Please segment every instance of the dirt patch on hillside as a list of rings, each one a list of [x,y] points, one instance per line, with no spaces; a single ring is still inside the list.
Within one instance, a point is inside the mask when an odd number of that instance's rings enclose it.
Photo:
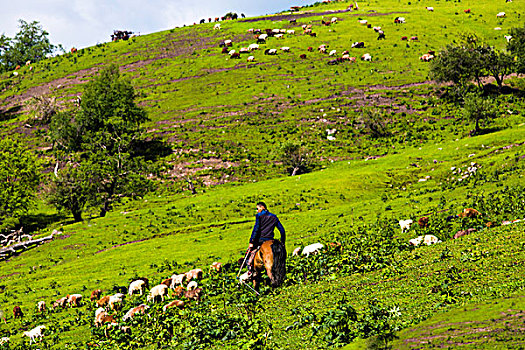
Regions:
[[[344,13],[352,12],[350,9],[346,9],[344,10],[331,11],[315,12],[300,12],[293,14],[272,15],[255,18],[253,18],[238,20],[241,22],[256,22],[268,20],[275,21],[280,21],[304,18],[307,17],[322,16],[326,16]],[[405,14],[410,13],[405,11],[403,12],[392,12],[384,13],[370,12],[366,13],[360,12],[352,13],[352,16],[385,16],[395,14]]]

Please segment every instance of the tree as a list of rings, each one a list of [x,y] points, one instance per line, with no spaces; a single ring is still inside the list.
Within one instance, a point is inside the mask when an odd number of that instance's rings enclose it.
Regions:
[[[511,28],[510,34],[511,38],[507,45],[507,50],[511,53],[511,57],[515,60],[516,66],[516,72],[518,73],[525,74],[525,24],[523,28]]]
[[[300,144],[295,142],[286,142],[281,145],[280,151],[281,155],[281,159],[288,173],[292,176],[302,173],[308,172],[310,167],[310,157],[307,149]]]
[[[481,81],[483,65],[481,52],[477,48],[478,38],[473,35],[464,35],[459,44],[449,44],[437,54],[435,59],[431,62],[430,71],[430,76],[438,82],[445,82],[452,81],[457,91],[461,93],[472,80],[476,81],[480,90],[484,89]]]
[[[479,94],[474,93],[470,93],[465,96],[465,101],[463,111],[463,116],[468,120],[475,122],[475,128],[474,132],[479,134],[480,128],[480,122],[489,121],[497,116],[497,110],[493,102],[489,98],[485,98]]]
[[[143,174],[148,164],[140,154],[139,145],[145,135],[140,125],[148,119],[146,113],[134,103],[136,95],[130,82],[121,78],[117,65],[111,65],[101,71],[99,75],[86,85],[79,111],[68,113],[60,113],[53,117],[50,127],[50,135],[58,150],[68,155],[76,154],[81,166],[74,172],[82,172],[83,175],[75,175],[81,178],[89,174],[90,181],[81,186],[72,188],[71,196],[75,191],[82,194],[89,189],[90,195],[85,201],[85,205],[100,208],[100,216],[105,216],[113,204],[125,197],[133,197],[142,195],[150,189],[150,183]],[[68,181],[62,185],[67,187]]]
[[[4,35],[0,36],[0,71],[14,70],[17,65],[23,65],[26,61],[36,62],[46,58],[48,54],[53,53],[56,49],[62,47],[51,44],[48,37],[49,33],[43,29],[39,22],[35,21],[29,23],[21,19],[19,21],[19,31],[12,40]]]
[[[0,143],[0,229],[4,230],[13,226],[21,215],[25,213],[34,203],[41,177],[41,164],[36,155],[16,141],[5,137]]]
[[[488,74],[494,77],[499,88],[501,89],[503,86],[504,77],[510,74],[514,70],[515,66],[513,59],[511,55],[503,51],[496,50],[492,48],[485,48],[483,56],[484,68]]]
[[[82,213],[86,205],[92,197],[96,187],[94,182],[95,178],[91,176],[89,169],[85,169],[79,163],[68,167],[58,172],[56,177],[52,178],[51,182],[47,189],[47,201],[59,210],[66,210],[72,213],[75,222],[82,221]]]

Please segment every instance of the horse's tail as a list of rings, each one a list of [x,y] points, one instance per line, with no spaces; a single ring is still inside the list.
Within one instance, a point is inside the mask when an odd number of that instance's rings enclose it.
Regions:
[[[286,273],[286,249],[284,245],[278,240],[274,240],[274,241],[271,247],[273,256],[273,264],[271,270],[271,274],[270,278],[272,287],[279,287],[283,283]]]

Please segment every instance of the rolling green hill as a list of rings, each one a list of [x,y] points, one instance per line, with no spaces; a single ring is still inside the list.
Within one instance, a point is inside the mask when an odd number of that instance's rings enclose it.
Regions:
[[[33,96],[55,96],[63,108],[71,108],[86,83],[104,66],[115,62],[139,93],[139,103],[149,113],[148,136],[171,149],[158,166],[163,166],[162,185],[141,200],[124,202],[103,218],[93,215],[79,224],[57,213],[43,202],[24,219],[43,236],[55,229],[62,231],[54,240],[0,263],[0,301],[8,322],[0,325],[0,336],[11,336],[11,348],[265,348],[305,349],[348,345],[357,348],[380,346],[384,338],[395,348],[428,347],[444,343],[451,347],[494,348],[494,342],[482,340],[495,334],[501,347],[522,346],[519,321],[522,316],[524,223],[511,221],[525,218],[523,184],[525,127],[522,77],[508,77],[512,92],[495,96],[499,115],[481,135],[469,136],[473,126],[462,118],[460,107],[445,97],[446,85],[438,86],[428,78],[428,64],[418,58],[430,50],[437,51],[466,31],[473,32],[501,50],[509,29],[523,24],[521,1],[388,1],[360,1],[359,11],[347,11],[348,1],[311,5],[297,12],[222,22],[220,30],[213,30],[213,23],[190,26],[99,45],[49,59],[21,69],[18,76],[0,74],[0,119],[3,135],[19,136],[52,164],[47,126],[35,123],[26,104]],[[138,277],[147,277],[152,285],[195,267],[205,270],[203,301],[187,303],[185,309],[163,313],[160,304],[152,306],[147,316],[128,322],[132,334],[92,327],[96,306],[87,301],[81,308],[56,309],[40,316],[35,303],[43,299],[49,305],[66,294],[81,293],[85,299],[98,287],[108,296]],[[260,298],[236,283],[237,261],[243,255],[253,223],[255,202],[264,200],[279,217],[287,229],[288,275],[284,286],[273,291],[264,287]],[[288,141],[299,142],[309,150],[315,165],[312,172],[291,177],[285,175],[279,154],[281,145]],[[230,38],[236,51],[256,41],[248,29],[294,29],[281,39],[271,38],[260,49],[235,60],[221,53],[220,43]],[[389,137],[377,137],[365,122],[366,109],[379,112]],[[319,241],[328,246],[324,253],[309,257],[291,257],[292,249]],[[328,66],[331,57],[316,50],[323,43],[340,55],[346,49],[358,60]],[[30,345],[21,333],[42,323],[48,327],[43,345]],[[434,234],[443,242],[427,247],[411,247],[407,240],[425,234]],[[449,218],[470,206],[482,212],[482,218]],[[138,296],[128,297],[116,319],[147,298]],[[212,261],[231,263],[220,276],[207,272]],[[377,32],[359,23],[363,19],[384,30],[387,39],[377,40]],[[397,221],[409,218],[415,221],[409,232],[402,232]],[[264,48],[290,47],[290,53],[279,50],[276,56],[264,55]],[[192,178],[198,186],[195,196],[186,191],[186,178]],[[452,236],[459,230],[474,228],[478,231],[453,241]],[[11,311],[18,304],[25,312],[24,320],[14,320]],[[315,37],[302,34],[302,24],[312,24]],[[422,216],[430,217],[430,227],[422,228],[415,223]],[[325,27],[320,21],[337,17],[337,23]],[[365,48],[351,49],[354,41],[365,41]],[[469,166],[478,169],[472,176],[462,177]],[[336,129],[334,141],[327,138],[327,129]],[[359,59],[363,53],[371,53],[371,63]],[[405,17],[406,24],[393,24],[397,16]],[[505,19],[495,18],[499,11],[506,11]],[[330,248],[332,242],[340,242],[342,249]],[[246,62],[247,55],[254,55],[256,62]]]

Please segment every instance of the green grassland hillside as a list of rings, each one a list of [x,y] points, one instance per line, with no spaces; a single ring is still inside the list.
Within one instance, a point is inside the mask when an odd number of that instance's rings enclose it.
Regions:
[[[461,105],[448,95],[448,84],[439,85],[429,79],[429,63],[418,58],[430,50],[437,51],[466,33],[474,33],[496,48],[504,50],[509,29],[523,25],[523,1],[360,1],[358,10],[348,11],[349,2],[317,3],[294,12],[221,22],[220,31],[211,23],[176,28],[123,41],[106,43],[51,58],[0,76],[0,119],[2,135],[13,137],[35,149],[50,169],[55,164],[48,126],[36,121],[30,107],[33,97],[54,97],[62,109],[73,108],[85,85],[103,67],[115,62],[138,93],[137,103],[144,108],[150,118],[146,125],[148,139],[162,145],[155,190],[141,199],[124,201],[102,218],[92,211],[79,224],[42,201],[22,219],[35,236],[45,236],[55,229],[61,232],[52,241],[0,262],[0,301],[7,322],[0,323],[0,336],[10,337],[11,349],[158,349],[163,348],[262,349],[367,348],[427,348],[431,347],[502,348],[523,347],[525,221],[524,167],[525,158],[524,77],[507,76],[505,94],[491,88],[498,116],[483,127],[484,132],[472,135],[473,123],[464,119]],[[237,282],[237,260],[243,256],[254,221],[255,203],[263,199],[287,229],[287,278],[281,288],[262,287],[259,297]],[[95,303],[89,301],[90,291],[100,288],[105,296],[123,291],[135,279],[147,276],[152,286],[175,274],[194,268],[204,269],[203,296],[199,302],[187,300],[184,309],[162,310],[163,303],[147,303],[145,295],[126,296],[121,310],[112,312],[120,327],[94,327]],[[292,29],[280,39],[272,37],[258,49],[235,60],[220,51],[223,40],[232,40],[235,51],[256,41],[250,29]],[[300,143],[308,152],[312,164],[308,173],[287,176],[280,150],[289,142]],[[80,307],[51,309],[54,300],[77,292],[85,297]],[[321,241],[325,246],[323,253],[307,257],[290,255],[294,248]],[[339,57],[346,49],[357,61],[330,65],[331,57],[316,50],[323,43]],[[42,324],[47,327],[41,344],[30,344],[23,332]],[[437,236],[442,242],[429,246],[409,246],[408,240],[427,233]],[[127,310],[146,302],[150,307],[144,315],[122,322]],[[456,217],[466,208],[476,208],[482,215],[473,219]],[[383,40],[359,20],[381,27],[387,37]],[[221,274],[210,272],[208,266],[216,260],[226,264]],[[410,230],[403,232],[398,222],[405,219],[415,220]],[[13,319],[13,306],[22,306],[24,319]],[[452,240],[457,231],[475,229],[474,233]],[[50,309],[42,314],[35,306],[42,299]],[[311,25],[316,37],[303,34],[302,25]],[[196,195],[187,190],[188,178],[196,184]],[[421,228],[416,221],[426,215],[429,226]],[[264,55],[264,49],[278,48],[277,55]],[[364,41],[365,48],[350,48],[355,41]],[[365,52],[373,56],[370,62],[359,59]],[[394,17],[405,17],[403,25],[394,23]],[[337,23],[322,25],[337,16]],[[373,124],[369,116],[380,116]],[[504,10],[505,18],[495,16]]]

